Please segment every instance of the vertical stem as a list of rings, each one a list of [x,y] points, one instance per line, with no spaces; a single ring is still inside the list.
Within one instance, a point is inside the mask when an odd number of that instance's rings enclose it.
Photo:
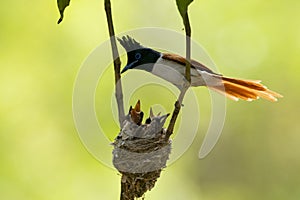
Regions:
[[[174,127],[179,113],[181,108],[181,105],[178,100],[175,103],[173,112],[172,117],[170,121],[169,125],[167,129],[165,140],[169,140],[170,137],[173,133]]]
[[[188,82],[188,85],[183,86],[177,101],[175,103],[174,108],[170,122],[166,133],[166,138],[164,139],[168,140],[171,135],[172,135],[174,128],[179,112],[180,112],[182,103],[187,90],[189,87],[191,83],[191,29],[188,14],[188,12],[187,11],[183,18],[184,26],[185,26],[186,38],[186,66],[185,77]]]
[[[104,4],[105,8],[106,15],[110,38],[111,45],[113,58],[114,58],[114,62],[115,82],[115,94],[117,102],[118,108],[119,119],[120,127],[122,128],[123,121],[125,117],[124,111],[123,94],[122,87],[120,70],[121,64],[117,47],[112,17],[111,6],[110,0],[105,0]]]
[[[181,104],[182,106],[183,99],[188,88],[189,87],[184,87],[181,91],[177,101],[175,102],[174,109],[172,115],[172,117],[169,124],[168,128],[167,128],[165,140],[168,140],[169,138],[173,133],[174,127],[179,113],[181,109]]]
[[[188,12],[186,12],[186,13],[183,20],[184,21],[186,36],[186,70],[185,74],[186,78],[190,84],[191,82],[191,29],[188,14]]]

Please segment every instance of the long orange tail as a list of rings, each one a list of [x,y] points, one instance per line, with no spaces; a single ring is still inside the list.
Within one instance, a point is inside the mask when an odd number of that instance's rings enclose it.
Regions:
[[[213,86],[209,86],[209,88],[214,90],[220,93],[225,95],[229,98],[236,101],[240,99],[246,100],[249,101],[255,100],[261,97],[262,98],[266,99],[273,102],[277,101],[277,98],[283,97],[283,96],[275,92],[270,90],[265,86],[260,83],[262,81],[244,80],[225,77],[222,77],[222,81],[223,85]]]

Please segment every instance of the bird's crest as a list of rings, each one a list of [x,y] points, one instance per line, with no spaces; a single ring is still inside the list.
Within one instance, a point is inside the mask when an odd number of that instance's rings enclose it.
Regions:
[[[127,35],[128,36],[124,36],[121,38],[117,38],[120,43],[126,50],[128,52],[132,51],[137,49],[144,48],[143,46],[131,37]]]

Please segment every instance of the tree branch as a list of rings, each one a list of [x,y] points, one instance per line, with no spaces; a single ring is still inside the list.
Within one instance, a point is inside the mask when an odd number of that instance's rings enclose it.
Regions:
[[[184,21],[186,36],[186,69],[185,76],[189,83],[191,83],[191,29],[189,19],[187,11],[186,13],[183,20]]]
[[[181,90],[181,91],[179,96],[176,102],[175,103],[174,108],[170,122],[166,132],[166,136],[165,140],[169,140],[170,136],[173,134],[174,126],[175,126],[178,115],[181,109],[181,106],[186,92],[189,86],[185,87]]]
[[[181,90],[181,91],[177,101],[175,102],[174,109],[172,115],[166,134],[166,140],[170,139],[169,138],[173,133],[174,127],[176,123],[177,118],[179,113],[180,112],[182,103],[187,90],[189,87],[191,83],[191,37],[191,29],[188,14],[188,12],[187,11],[183,17],[183,20],[185,28],[186,36],[186,66],[185,77],[188,82],[186,86],[185,84]]]
[[[118,108],[119,120],[120,126],[122,129],[122,125],[125,118],[124,110],[123,95],[122,87],[120,70],[121,64],[117,47],[112,17],[111,6],[110,0],[105,0],[104,4],[105,8],[106,15],[110,38],[111,45],[113,58],[114,58],[114,62],[115,82],[115,94],[117,102]]]

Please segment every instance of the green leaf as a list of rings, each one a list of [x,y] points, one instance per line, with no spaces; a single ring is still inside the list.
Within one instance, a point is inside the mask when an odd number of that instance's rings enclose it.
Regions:
[[[57,24],[61,23],[64,17],[64,11],[67,6],[69,6],[70,2],[70,0],[57,0],[57,3],[60,14],[60,18],[57,23],[59,23]]]
[[[188,6],[194,1],[192,0],[176,0],[177,6],[180,13],[183,18],[184,18],[185,14],[186,15],[188,8]]]

